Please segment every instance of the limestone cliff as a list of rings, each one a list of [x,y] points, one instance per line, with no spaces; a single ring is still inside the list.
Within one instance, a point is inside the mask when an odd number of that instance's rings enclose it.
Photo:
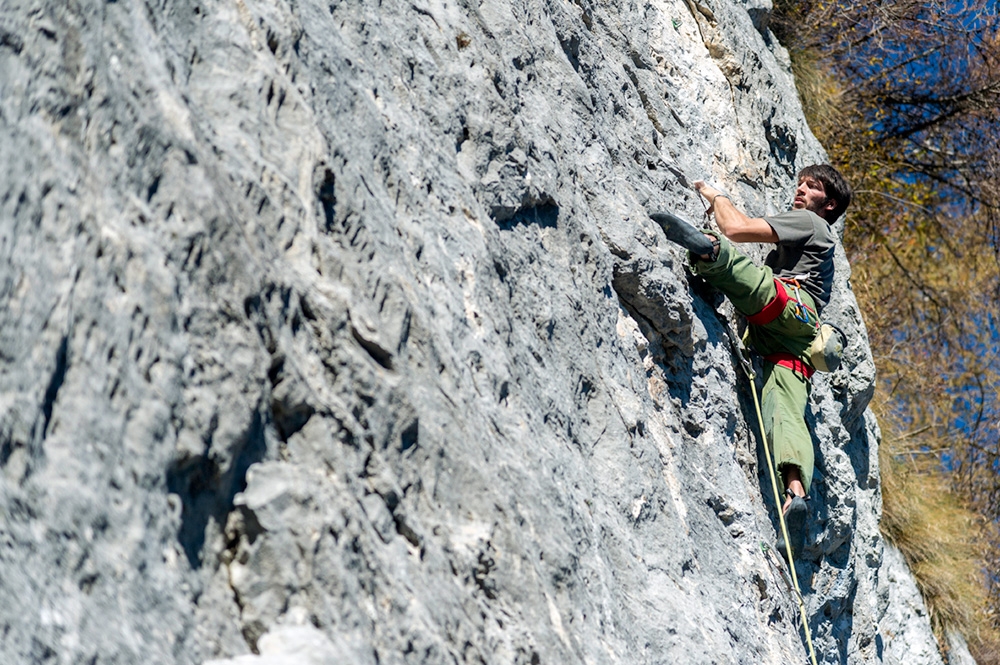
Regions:
[[[824,158],[798,106],[786,54],[767,29],[769,4],[748,1],[462,0],[7,0],[0,15],[0,353],[0,659],[5,663],[525,663],[804,663],[797,613],[774,544],[773,508],[760,462],[750,394],[725,334],[732,310],[685,271],[683,252],[667,243],[646,212],[664,206],[698,221],[703,209],[689,185],[701,177],[727,188],[736,204],[757,215],[787,208],[796,169]],[[917,599],[893,605],[892,581],[883,570],[876,424],[867,409],[875,372],[840,250],[837,288],[827,313],[852,339],[843,369],[816,379],[809,418],[818,440],[814,514],[800,571],[819,659],[825,663],[895,662],[931,639]]]

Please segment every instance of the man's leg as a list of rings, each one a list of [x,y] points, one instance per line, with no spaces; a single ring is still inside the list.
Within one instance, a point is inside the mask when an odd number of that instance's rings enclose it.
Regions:
[[[728,297],[738,311],[746,316],[758,313],[776,297],[773,273],[769,267],[756,266],[751,259],[738,252],[729,240],[719,234],[711,231],[711,236],[719,241],[717,256],[714,261],[708,261],[693,257],[691,268],[693,273],[700,276]]]
[[[784,487],[792,492],[795,496],[804,497],[807,495],[801,477],[801,469],[797,466],[789,464],[782,468],[782,476]],[[787,512],[788,508],[792,501],[792,497],[787,495],[783,505],[783,511]]]
[[[762,393],[762,408],[766,435],[771,445],[776,467],[782,472],[786,487],[801,496],[807,495],[810,488],[814,465],[814,452],[811,435],[805,422],[805,413],[809,392],[809,381],[800,374],[788,368],[767,363],[765,369],[765,383]]]
[[[810,487],[814,463],[814,452],[811,437],[804,419],[809,390],[808,379],[790,369],[768,363],[765,369],[765,382],[762,408],[766,435],[772,449],[774,465],[781,471],[785,487],[795,496],[786,496],[782,508],[793,554],[799,553],[804,545],[808,508],[804,499]],[[778,548],[787,560],[791,559],[783,535],[779,533]]]
[[[768,363],[762,397],[765,421],[765,430],[773,449],[776,467],[782,470],[785,487],[800,497],[807,494],[813,470],[814,456],[811,439],[804,417],[809,391],[809,380],[789,369]],[[763,309],[777,295],[771,268],[757,266],[747,257],[738,252],[724,236],[710,232],[719,242],[717,258],[713,261],[692,257],[692,270],[725,294],[742,313],[752,315]],[[782,335],[793,332],[798,336],[799,330],[782,331]],[[773,325],[783,325],[784,316]],[[810,325],[806,333],[813,332]]]

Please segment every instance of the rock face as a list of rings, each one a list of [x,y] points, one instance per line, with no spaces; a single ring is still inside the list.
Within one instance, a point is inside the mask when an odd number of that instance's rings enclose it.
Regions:
[[[943,662],[938,650],[938,646],[931,631],[929,618],[926,606],[899,550],[887,543],[884,549],[883,563],[879,581],[888,595],[888,607],[882,622],[882,634],[887,646],[884,656],[884,663],[903,665],[912,662],[936,665]],[[958,665],[961,661],[952,660],[950,665]]]
[[[683,255],[645,214],[664,206],[697,221],[703,209],[690,184],[701,177],[720,184],[748,213],[763,214],[787,208],[797,168],[824,159],[799,110],[786,55],[767,30],[769,3],[684,0],[616,3],[593,0],[381,0],[178,0],[174,2],[10,0],[0,16],[0,295],[0,507],[0,661],[39,663],[662,663],[790,663],[806,659],[797,610],[774,545],[773,500],[760,462],[751,395],[726,336],[732,309],[685,272]],[[810,416],[818,450],[812,521],[799,571],[818,659],[825,663],[881,663],[894,630],[880,536],[876,424],[867,410],[874,370],[841,250],[834,298],[826,314],[852,338],[843,369],[815,380]]]

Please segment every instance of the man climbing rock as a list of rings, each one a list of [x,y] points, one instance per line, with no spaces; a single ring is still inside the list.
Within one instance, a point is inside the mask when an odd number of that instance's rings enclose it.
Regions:
[[[691,251],[691,269],[726,295],[740,313],[748,318],[748,342],[764,359],[762,406],[765,432],[784,483],[786,497],[783,506],[793,556],[802,550],[808,511],[807,499],[813,474],[814,452],[805,414],[813,371],[824,368],[823,346],[842,345],[844,340],[821,340],[819,356],[810,353],[815,350],[821,309],[829,302],[833,278],[835,238],[831,225],[841,216],[851,201],[851,189],[842,175],[830,165],[812,165],[800,171],[791,211],[762,218],[751,218],[736,208],[724,193],[700,180],[694,185],[714,213],[720,233],[708,230],[700,231],[669,213],[655,213],[650,216],[662,226],[668,238]],[[730,241],[772,243],[776,245],[761,268],[735,249]],[[778,547],[787,560],[791,558],[780,535]]]

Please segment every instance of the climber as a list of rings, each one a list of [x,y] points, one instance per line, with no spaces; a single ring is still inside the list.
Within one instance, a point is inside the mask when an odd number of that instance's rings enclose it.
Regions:
[[[714,213],[720,233],[710,230],[700,231],[669,213],[655,213],[650,216],[664,228],[668,238],[691,251],[691,270],[725,294],[739,312],[748,318],[748,344],[764,358],[763,418],[765,432],[774,453],[775,464],[781,474],[785,489],[784,514],[793,554],[801,552],[809,510],[807,500],[813,473],[814,453],[805,415],[813,370],[825,369],[823,356],[809,355],[817,336],[819,314],[830,299],[834,268],[835,234],[830,226],[841,216],[851,201],[851,187],[837,170],[828,165],[813,165],[800,170],[791,211],[761,218],[751,218],[736,208],[726,194],[700,180],[693,184],[708,204],[707,214]],[[772,243],[776,245],[760,268],[734,248],[730,241]],[[789,559],[783,538],[779,537],[778,549]]]

